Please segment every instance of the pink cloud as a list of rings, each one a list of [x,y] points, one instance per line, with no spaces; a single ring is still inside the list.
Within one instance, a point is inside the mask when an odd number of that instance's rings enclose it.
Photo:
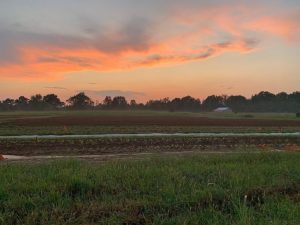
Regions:
[[[6,54],[11,58],[0,61],[0,76],[4,78],[29,79],[57,79],[67,73],[82,71],[103,71],[126,70],[144,67],[150,67],[162,65],[170,65],[194,61],[206,60],[220,55],[226,52],[248,53],[258,48],[259,40],[269,35],[282,37],[289,41],[299,41],[299,28],[300,13],[284,16],[264,15],[264,9],[255,5],[251,8],[241,5],[235,6],[227,6],[209,7],[202,9],[193,9],[181,12],[175,12],[164,22],[150,31],[147,23],[133,23],[118,31],[102,34],[96,34],[93,38],[88,38],[53,35],[46,35],[31,33],[14,33],[6,38],[4,44],[8,45],[11,54]],[[174,32],[164,32],[168,29]]]

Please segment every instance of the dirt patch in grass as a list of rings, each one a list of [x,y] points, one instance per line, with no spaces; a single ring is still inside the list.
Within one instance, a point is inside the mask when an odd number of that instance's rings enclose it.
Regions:
[[[275,198],[278,197],[286,197],[296,203],[300,203],[300,185],[298,184],[292,184],[284,187],[280,187],[262,188],[258,188],[252,189],[245,193],[245,195],[243,196],[245,204],[249,207],[257,207],[260,205],[264,204],[266,198],[269,197]]]

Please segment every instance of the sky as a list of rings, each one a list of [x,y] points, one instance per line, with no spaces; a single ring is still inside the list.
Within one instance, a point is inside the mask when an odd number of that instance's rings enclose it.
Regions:
[[[120,95],[143,102],[149,99],[181,97],[189,95],[202,99],[211,94],[244,95],[248,97],[260,91],[270,91],[276,93],[283,91],[292,92],[300,90],[300,76],[299,72],[300,54],[300,0],[209,0],[84,0],[0,0],[0,99],[15,98],[21,95],[30,96],[38,93],[43,94],[56,93],[64,100],[77,93],[83,91],[95,100],[102,100],[106,95],[115,96]]]

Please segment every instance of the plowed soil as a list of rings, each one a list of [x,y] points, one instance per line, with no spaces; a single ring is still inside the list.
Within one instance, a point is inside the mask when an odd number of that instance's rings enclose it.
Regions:
[[[12,139],[0,141],[0,148],[1,154],[8,155],[22,155],[26,156],[37,155],[67,155],[110,154],[133,153],[161,152],[188,151],[201,151],[210,150],[219,151],[241,149],[246,150],[250,148],[261,149],[280,149],[295,148],[300,146],[300,137],[204,137],[187,137],[165,138],[161,137],[145,138],[125,138],[75,139],[27,140],[14,140]]]
[[[60,117],[40,118],[36,118],[16,119],[6,123],[11,125],[28,126],[59,126],[63,125],[68,126],[88,126],[99,125],[114,126],[112,125],[121,126],[130,126],[147,125],[170,126],[216,126],[229,127],[233,126],[254,127],[300,127],[300,120],[282,120],[260,119],[217,119],[202,117],[194,117],[172,116],[103,116],[99,117],[95,116],[58,116]]]

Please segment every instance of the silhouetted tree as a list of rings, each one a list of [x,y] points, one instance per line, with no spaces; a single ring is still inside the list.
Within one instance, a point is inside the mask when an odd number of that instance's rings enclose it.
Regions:
[[[33,110],[40,110],[44,109],[44,105],[45,107],[43,100],[43,96],[39,94],[38,94],[31,96],[31,97],[29,101],[29,107]]]
[[[248,104],[248,100],[243,96],[239,95],[237,96],[229,96],[225,101],[226,106],[230,107],[234,112],[242,112],[247,110]]]
[[[270,92],[264,91],[255,95],[248,99],[241,95],[233,96],[215,96],[217,95],[208,96],[201,105],[201,101],[190,96],[186,96],[182,98],[175,98],[172,100],[165,98],[158,100],[149,100],[144,106],[143,102],[138,104],[133,98],[129,104],[124,96],[117,96],[112,99],[110,96],[105,97],[102,104],[96,104],[87,96],[83,92],[67,99],[68,105],[64,107],[64,103],[54,94],[49,94],[43,97],[42,95],[38,94],[34,95],[29,99],[23,96],[21,96],[16,100],[8,98],[1,102],[0,103],[0,110],[4,111],[21,110],[38,110],[71,108],[74,109],[128,109],[136,109],[165,110],[172,111],[211,111],[218,107],[227,106],[231,108],[236,112],[300,112],[300,92],[296,92],[289,94],[283,92],[276,94]]]
[[[259,93],[253,96],[252,96],[251,100],[252,104],[252,111],[262,112],[267,111],[275,111],[276,109],[275,104],[276,96],[272,93],[265,91],[263,91]]]
[[[84,92],[81,92],[74,96],[70,97],[67,101],[69,104],[71,108],[76,109],[88,109],[92,107],[94,103],[93,102],[90,97],[86,96]]]
[[[43,97],[43,101],[45,104],[47,108],[52,109],[57,109],[61,108],[64,104],[58,97],[57,95],[53,94],[49,94]]]
[[[203,101],[202,105],[202,109],[205,111],[211,111],[219,107],[224,106],[224,100],[222,96],[221,96],[211,95],[213,96],[209,96]]]
[[[137,109],[139,106],[136,101],[137,100],[132,99],[131,101],[130,99],[130,104],[129,105],[131,109]]]
[[[15,101],[15,105],[16,109],[21,110],[27,110],[29,105],[29,99],[23,96],[21,96],[16,100]]]
[[[156,100],[151,100],[147,102],[145,107],[152,110],[170,110],[170,104],[171,102],[169,98],[162,98],[164,99]]]
[[[103,104],[104,108],[111,108],[112,106],[112,100],[111,96],[106,96],[104,100],[103,99]]]
[[[113,98],[112,103],[112,107],[115,109],[124,109],[128,107],[128,104],[126,98],[122,96],[117,96]]]
[[[181,98],[176,98],[172,100],[170,104],[171,106],[171,110],[174,111],[200,111],[201,109],[201,101],[190,96],[187,96],[180,99]]]
[[[5,111],[10,110],[14,110],[15,102],[15,100],[10,98],[5,99],[2,103],[3,107],[3,108]]]

